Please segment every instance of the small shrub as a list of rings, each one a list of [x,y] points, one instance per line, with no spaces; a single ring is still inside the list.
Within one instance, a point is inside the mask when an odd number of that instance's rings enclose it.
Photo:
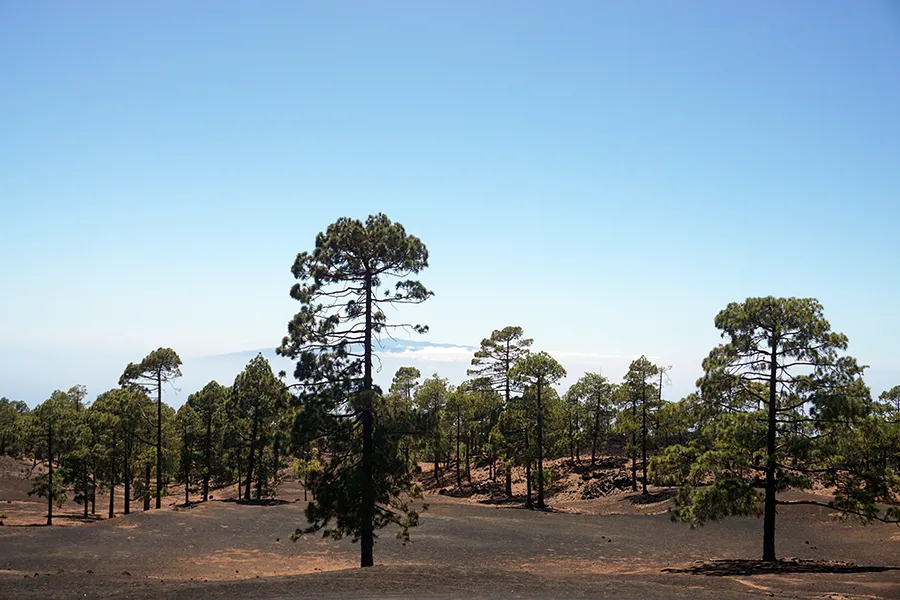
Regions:
[[[545,489],[550,487],[559,480],[559,474],[556,467],[548,466],[543,469],[543,484]],[[538,473],[537,469],[533,469],[531,473],[532,485],[536,490],[538,482]]]

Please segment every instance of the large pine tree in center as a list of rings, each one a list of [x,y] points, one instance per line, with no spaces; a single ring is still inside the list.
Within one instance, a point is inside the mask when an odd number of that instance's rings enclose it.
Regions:
[[[302,304],[300,310],[291,321],[278,353],[297,360],[295,372],[301,391],[301,407],[294,436],[303,440],[326,439],[331,455],[325,469],[311,482],[315,499],[306,509],[311,531],[327,527],[334,538],[349,534],[361,542],[361,567],[373,566],[374,530],[392,522],[404,527],[414,524],[417,517],[398,497],[411,486],[408,465],[399,454],[387,424],[378,422],[374,399],[380,392],[373,384],[373,353],[381,335],[396,327],[409,327],[420,333],[428,329],[423,326],[388,322],[383,308],[387,305],[424,302],[431,294],[420,282],[408,278],[427,266],[428,254],[425,244],[381,213],[364,221],[342,217],[317,236],[314,250],[297,255],[292,271],[298,282],[291,288],[291,296]]]

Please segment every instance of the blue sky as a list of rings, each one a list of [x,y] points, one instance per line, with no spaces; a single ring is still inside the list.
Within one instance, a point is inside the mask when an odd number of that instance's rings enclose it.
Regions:
[[[474,345],[496,328],[518,323],[541,349],[557,352],[573,376],[590,367],[618,379],[631,357],[644,353],[674,367],[669,396],[689,393],[703,357],[719,340],[712,318],[729,302],[759,295],[817,296],[834,328],[850,336],[850,351],[871,368],[868,380],[876,392],[900,382],[898,244],[894,236],[900,217],[900,8],[889,2],[659,2],[306,2],[0,3],[0,244],[0,394],[36,403],[58,388],[85,382],[94,394],[114,385],[125,364],[162,345],[190,358],[277,346],[296,307],[288,296],[293,256],[312,247],[314,235],[339,217],[384,212],[428,244],[432,260],[421,278],[437,295],[402,316],[431,325],[430,341]]]

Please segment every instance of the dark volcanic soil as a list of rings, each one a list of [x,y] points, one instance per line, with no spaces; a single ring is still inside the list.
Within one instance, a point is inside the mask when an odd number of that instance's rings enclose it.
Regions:
[[[318,598],[451,596],[473,598],[513,597],[706,598],[790,597],[795,598],[900,598],[900,527],[879,525],[867,527],[832,522],[824,509],[804,507],[783,511],[778,520],[778,554],[820,561],[849,561],[855,565],[806,563],[784,564],[782,573],[767,573],[758,563],[733,560],[758,558],[761,547],[761,520],[733,518],[694,531],[661,515],[586,515],[536,512],[489,506],[448,498],[431,497],[420,528],[413,530],[413,542],[405,545],[384,531],[376,546],[376,568],[358,570],[358,544],[307,536],[291,543],[290,532],[303,523],[301,493],[289,485],[282,494],[283,504],[261,505],[215,502],[189,509],[141,512],[79,527],[0,527],[0,599],[11,598]],[[702,565],[694,561],[732,560]]]

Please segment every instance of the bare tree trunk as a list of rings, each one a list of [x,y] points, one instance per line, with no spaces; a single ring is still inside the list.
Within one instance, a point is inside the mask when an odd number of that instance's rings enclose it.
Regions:
[[[259,451],[260,466],[259,464],[257,468],[256,489],[256,496],[257,500],[262,500],[262,491],[264,480],[267,480],[267,476],[266,472],[262,468],[262,448]]]
[[[371,273],[367,273],[365,279],[365,317],[364,356],[363,407],[361,412],[363,441],[361,462],[362,478],[362,488],[360,512],[360,546],[361,552],[360,563],[361,567],[371,567],[374,563],[374,519],[376,502],[373,470],[374,448],[374,423],[372,389],[372,316],[373,306]]]
[[[460,440],[461,418],[459,405],[457,405],[456,424],[456,478],[457,488],[461,488],[461,471],[460,448]]]
[[[53,480],[53,456],[52,447],[53,437],[52,424],[48,428],[48,491],[47,495],[48,499],[48,508],[47,525],[52,527],[54,493]]]
[[[634,422],[636,419],[636,400],[633,400],[632,402],[631,451],[631,461],[632,491],[637,491],[637,478],[636,474],[637,470],[637,465],[636,434],[634,430]]]
[[[508,499],[512,499],[512,474],[511,476],[513,453],[509,441],[507,441],[506,453],[505,476],[505,492]],[[507,374],[505,378],[505,403],[504,407],[508,409],[509,407],[511,392],[510,385],[509,370],[511,366],[510,351],[510,344],[507,339],[506,345],[505,366]]]
[[[580,464],[580,452],[581,448],[580,446],[578,433],[580,429],[580,424],[577,413],[576,411],[575,418],[574,442],[575,450],[575,456],[576,462]]]
[[[569,443],[570,461],[573,466],[575,463],[575,453],[574,446],[575,436],[574,415],[570,415],[569,420]]]
[[[525,507],[532,508],[532,493],[531,470],[531,463],[529,455],[529,445],[528,432],[526,428],[524,442],[525,440],[525,459],[526,485],[526,498]]]
[[[510,499],[512,498],[512,458],[507,452],[507,458],[506,462],[504,466],[505,474],[505,493],[507,498]]]
[[[471,430],[468,431],[465,447],[465,466],[466,478],[469,483],[471,483],[470,458],[470,443],[472,438],[472,434]]]
[[[779,340],[774,336],[771,344],[769,392],[768,406],[767,449],[767,458],[765,468],[766,481],[765,485],[763,561],[772,562],[776,561],[775,548],[776,490],[776,455],[777,399],[777,348]]]
[[[539,376],[538,380],[537,397],[537,438],[538,460],[538,476],[537,505],[538,509],[542,510],[546,508],[544,501],[543,461],[543,419],[542,396],[542,380]]]
[[[144,511],[150,510],[150,505],[151,493],[150,489],[151,471],[152,468],[149,462],[145,466],[144,505]]]
[[[126,440],[124,451],[123,481],[124,487],[124,514],[126,515],[130,514],[131,486],[131,474],[130,470],[131,448],[132,441]]]
[[[156,500],[155,505],[156,509],[161,509],[161,501],[163,481],[162,458],[162,412],[161,408],[162,404],[162,376],[161,371],[157,371],[157,389],[158,393],[157,412],[157,434],[156,457]]]
[[[598,393],[597,402],[595,409],[594,428],[593,426],[591,449],[591,464],[592,466],[596,464],[596,459],[598,444],[601,410],[601,397]]]
[[[237,455],[237,498],[239,501],[242,497],[242,469],[243,465],[241,448],[239,447]]]
[[[190,466],[188,460],[185,460],[185,469],[184,473],[185,489],[185,499],[184,504],[187,505],[189,504],[189,494],[190,472]]]
[[[642,385],[642,460],[642,495],[646,495],[647,493],[647,419],[646,396],[646,386]]]
[[[108,511],[108,518],[114,518],[114,497],[115,487],[116,467],[115,454],[116,446],[114,437],[110,463],[110,495]]]
[[[212,417],[212,412],[208,403],[205,444],[205,463],[203,480],[202,495],[203,501],[207,503],[209,496],[209,485],[211,474],[211,439]]]
[[[251,494],[251,487],[255,464],[254,465],[257,442],[259,421],[258,412],[258,400],[254,409],[253,426],[251,435],[247,475],[244,496],[245,500],[250,500]]]
[[[280,453],[280,436],[276,435],[273,442],[273,463],[274,467],[273,480],[273,489],[277,489],[275,487],[278,483],[279,479],[280,465],[281,460]]]

